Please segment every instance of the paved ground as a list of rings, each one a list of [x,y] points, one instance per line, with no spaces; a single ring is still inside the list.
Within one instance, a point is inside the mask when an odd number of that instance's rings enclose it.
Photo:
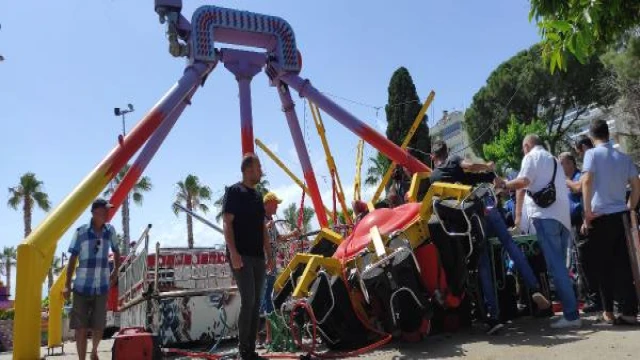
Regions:
[[[592,359],[596,360],[637,359],[640,352],[640,327],[614,327],[597,323],[593,317],[587,317],[582,329],[576,331],[552,330],[547,326],[549,319],[520,319],[508,325],[501,335],[487,336],[479,329],[468,329],[455,334],[433,336],[417,344],[395,343],[360,357],[358,359],[396,359],[400,360],[419,359],[454,359],[458,358],[490,360],[497,359]],[[56,360],[76,359],[75,344],[69,342],[65,347],[65,354],[46,357],[49,359]],[[105,341],[101,344],[99,356],[103,360],[111,359],[111,351],[112,341]],[[0,354],[0,360],[11,360],[11,354]],[[46,348],[41,353],[46,356]]]

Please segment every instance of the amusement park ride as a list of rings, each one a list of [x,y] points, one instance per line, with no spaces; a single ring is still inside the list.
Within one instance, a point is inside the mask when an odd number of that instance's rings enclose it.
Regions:
[[[398,146],[332,101],[301,76],[302,62],[292,27],[282,18],[213,6],[200,6],[189,20],[181,14],[182,0],[155,0],[155,10],[166,27],[171,55],[189,59],[183,76],[101,162],[39,226],[18,248],[17,292],[14,337],[14,359],[36,359],[40,357],[40,285],[44,279],[58,240],[139,149],[143,149],[112,195],[112,216],[143,172],[195,93],[219,63],[235,75],[239,86],[242,154],[255,152],[252,117],[250,84],[253,77],[263,70],[277,91],[302,168],[304,181],[296,180],[311,199],[321,230],[312,242],[309,252],[296,254],[276,281],[272,298],[279,312],[294,319],[292,325],[313,329],[330,350],[352,350],[388,341],[393,337],[419,338],[429,333],[433,316],[453,316],[465,304],[466,284],[474,265],[477,249],[484,240],[479,191],[466,186],[428,183],[429,167],[405,151],[406,145]],[[369,213],[344,235],[329,228],[330,215],[323,204],[296,113],[290,88],[309,101],[318,131],[324,133],[320,109],[413,175],[407,203],[398,207],[377,209],[370,202]],[[198,298],[201,303],[215,302],[220,313],[205,316],[221,316],[223,324],[211,325],[207,336],[212,340],[222,336],[225,328],[233,327],[239,300],[220,249],[208,249],[198,253],[156,248],[156,254],[148,254],[148,239],[142,254],[131,261],[120,277],[118,304],[127,325],[172,326],[163,322],[160,308],[176,299]],[[348,214],[341,184],[325,138],[323,142],[333,183],[337,186],[340,207]],[[61,292],[65,277],[64,272],[51,290],[51,319],[59,317],[55,307],[62,308]],[[224,43],[260,49],[253,51],[216,46]],[[202,272],[190,272],[195,264],[204,265]],[[432,93],[421,111],[420,119],[433,98]],[[176,287],[179,280],[184,283],[181,289],[189,294],[180,293]],[[170,271],[171,279],[164,277],[162,271]],[[211,284],[213,278],[223,282]],[[232,329],[224,336],[232,336]]]

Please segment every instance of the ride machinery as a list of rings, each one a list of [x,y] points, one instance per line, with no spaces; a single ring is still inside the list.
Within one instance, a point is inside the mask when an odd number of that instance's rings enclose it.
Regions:
[[[214,6],[200,6],[188,21],[181,13],[181,0],[155,0],[155,8],[161,23],[166,24],[170,54],[188,59],[183,75],[126,136],[122,137],[112,150],[18,247],[18,257],[13,359],[40,359],[39,335],[41,287],[58,241],[73,223],[139,150],[139,155],[115,190],[110,200],[115,212],[153,157],[198,88],[220,62],[235,75],[239,85],[242,154],[254,152],[250,83],[254,76],[263,71],[277,90],[319,224],[324,228],[314,241],[310,253],[297,255],[278,279],[275,287],[274,300],[280,309],[299,307],[303,300],[307,310],[315,314],[314,327],[329,347],[347,349],[363,345],[384,333],[415,332],[426,333],[433,303],[445,308],[458,308],[464,295],[464,274],[475,249],[475,203],[467,186],[433,184],[425,194],[425,176],[431,169],[325,96],[306,79],[301,77],[302,57],[298,49],[292,27],[282,18]],[[414,174],[409,203],[394,209],[380,209],[373,211],[357,224],[351,235],[344,239],[327,228],[328,222],[304,140],[290,89],[294,90],[393,161]],[[220,48],[215,45],[227,43],[243,48]]]

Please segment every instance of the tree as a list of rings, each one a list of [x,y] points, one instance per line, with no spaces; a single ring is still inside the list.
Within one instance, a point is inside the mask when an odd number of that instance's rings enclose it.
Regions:
[[[215,217],[217,222],[219,222],[222,220],[223,214],[222,208],[224,200],[224,195],[228,187],[225,185],[225,189],[221,196],[214,202],[214,207],[218,210]],[[268,186],[269,188],[269,183],[267,179],[263,179],[256,185],[256,189],[262,196],[266,195],[269,191]]]
[[[337,214],[338,222],[341,224],[347,224],[345,215],[343,211],[338,211]],[[349,214],[349,217],[353,219],[353,210],[351,209],[347,209],[347,213]],[[333,222],[333,219],[331,219],[331,222]]]
[[[624,36],[627,31],[640,25],[640,0],[609,0],[605,1],[585,0],[568,0],[564,1],[550,0],[531,0],[531,9],[528,20],[536,20],[543,39],[542,46],[544,57],[548,61],[552,73],[556,67],[567,69],[569,54],[573,54],[572,58],[576,59],[582,63],[587,63],[591,56],[603,52],[608,46],[617,42]]]
[[[517,54],[497,67],[490,75],[486,84],[475,94],[471,105],[465,114],[465,122],[468,133],[472,140],[472,146],[476,153],[482,153],[482,146],[493,140],[500,130],[506,128],[512,114],[517,119],[527,124],[536,119],[542,120],[546,127],[549,138],[550,151],[555,152],[558,144],[563,141],[575,123],[588,109],[590,105],[608,106],[614,103],[618,95],[616,91],[603,81],[610,73],[596,56],[591,57],[584,65],[572,59],[568,60],[567,71],[552,74],[547,71],[541,59],[541,50],[539,45],[535,45],[530,48]]]
[[[401,145],[420,111],[422,106],[413,81],[409,71],[404,67],[400,67],[392,75],[388,88],[388,101],[385,110],[387,121],[387,125],[386,134],[387,138],[396,144]],[[428,155],[424,154],[429,153],[431,147],[426,114],[421,121],[415,134],[409,144],[409,148],[414,148],[420,150],[424,153],[414,152],[413,155],[425,164],[428,162]]]
[[[370,157],[369,160],[370,165],[367,170],[367,175],[365,179],[365,184],[370,186],[374,186],[378,184],[382,179],[387,170],[391,163],[391,162],[387,157],[382,154],[378,152],[375,157]]]
[[[48,275],[48,290],[49,288],[50,290],[53,285],[54,281],[54,277],[60,274],[63,268],[61,258],[57,256],[54,256],[51,267],[49,268]]]
[[[616,119],[616,132],[627,135],[629,141],[626,147],[627,152],[634,157],[634,161],[640,161],[640,50],[640,34],[638,35],[629,37],[625,43],[619,48],[609,50],[602,58],[605,64],[610,69],[612,74],[610,80],[611,84],[620,92],[621,96],[613,111],[612,117]]]
[[[13,247],[4,247],[2,253],[0,253],[0,261],[2,265],[0,268],[0,270],[6,277],[6,283],[7,293],[11,295],[11,275],[12,267],[16,265],[17,255],[17,250]]]
[[[129,196],[127,196],[123,202],[121,211],[122,217],[122,229],[123,236],[120,249],[124,254],[128,254],[130,242],[131,242],[130,233],[130,219]],[[153,186],[149,177],[147,176],[142,176],[136,184],[134,185],[129,194],[132,198],[134,203],[139,206],[141,206],[144,198],[143,193],[150,191]],[[128,164],[115,176],[114,180],[116,184],[120,184],[130,167]],[[105,191],[104,196],[111,196],[116,189],[112,187]]]
[[[43,182],[37,179],[35,173],[29,172],[21,176],[19,184],[17,186],[9,188],[10,197],[7,204],[16,211],[21,203],[22,205],[24,228],[24,234],[25,238],[31,233],[32,219],[32,214],[34,205],[46,212],[50,210],[50,203],[48,194],[43,191]]]
[[[526,134],[535,134],[541,137],[544,142],[547,139],[545,125],[542,121],[534,121],[529,124],[518,122],[516,118],[512,116],[509,124],[505,130],[501,130],[496,138],[490,143],[483,145],[483,151],[484,159],[495,162],[498,169],[504,171],[506,168],[519,169],[524,155],[522,151],[522,143]]]
[[[178,203],[185,207],[190,211],[194,211],[195,208],[204,213],[209,212],[209,207],[202,202],[211,200],[211,189],[207,186],[201,183],[197,176],[189,174],[184,181],[180,181],[177,183],[178,191],[176,195],[176,199],[173,206],[174,214],[179,215],[180,209],[174,204]],[[192,249],[194,245],[193,222],[191,215],[187,214],[187,233],[188,247]]]
[[[283,211],[284,219],[289,226],[293,229],[298,228],[298,222],[300,214],[300,207],[296,203],[292,203]],[[309,228],[310,221],[314,218],[315,212],[312,208],[308,207],[304,207],[303,212],[303,218],[301,232],[304,233],[308,232]]]

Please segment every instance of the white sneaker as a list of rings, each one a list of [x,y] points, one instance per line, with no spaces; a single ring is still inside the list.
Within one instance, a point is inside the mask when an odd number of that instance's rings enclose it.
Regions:
[[[579,318],[575,320],[567,320],[566,318],[562,317],[557,321],[551,324],[550,327],[554,329],[576,328],[580,328],[582,326],[582,322],[580,318]]]
[[[547,298],[541,293],[537,292],[532,295],[532,299],[536,304],[539,310],[544,310],[548,309],[551,305],[551,304]]]

